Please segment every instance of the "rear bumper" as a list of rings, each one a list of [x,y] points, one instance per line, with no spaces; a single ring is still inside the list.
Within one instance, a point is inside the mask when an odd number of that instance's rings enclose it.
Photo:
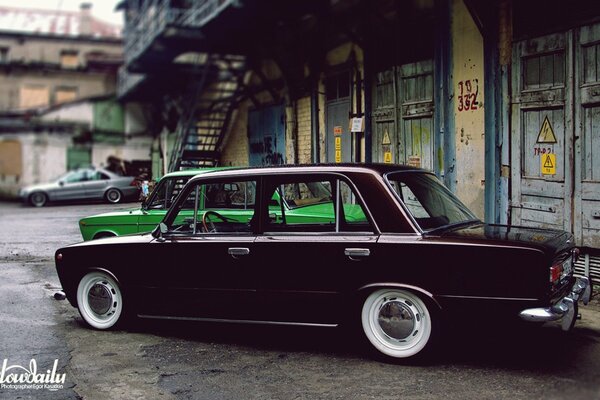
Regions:
[[[577,277],[571,289],[571,292],[552,306],[545,308],[532,308],[521,311],[519,315],[524,321],[539,322],[543,322],[561,320],[561,326],[563,330],[567,331],[572,328],[578,315],[578,302],[581,301],[586,305],[589,301],[591,296],[592,284],[588,277]]]

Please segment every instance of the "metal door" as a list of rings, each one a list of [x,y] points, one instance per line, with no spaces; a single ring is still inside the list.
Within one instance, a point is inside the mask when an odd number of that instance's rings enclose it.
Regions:
[[[576,47],[575,64],[577,72],[575,76],[576,83],[575,88],[575,114],[577,122],[575,126],[575,167],[574,231],[578,245],[600,248],[600,23],[580,28],[576,35]]]
[[[433,60],[425,60],[418,62],[405,64],[377,74],[375,85],[373,119],[374,123],[375,141],[373,158],[381,162],[406,164],[431,170],[435,169],[434,156],[435,142],[433,132],[433,114],[434,110],[433,95]]]
[[[328,77],[325,82],[326,90],[326,138],[327,158],[328,162],[333,162],[337,163],[346,162],[352,162],[354,159],[353,155],[354,151],[353,146],[352,135],[349,130],[349,125],[351,104],[350,89],[350,75],[349,71],[344,71]]]
[[[573,118],[572,67],[572,34],[567,32],[521,41],[513,45],[512,112],[512,180],[511,216],[512,224],[572,230],[572,195],[574,122]]]
[[[283,105],[277,105],[255,110],[249,111],[248,122],[249,150],[249,162],[250,166],[276,165],[285,163],[285,113]]]

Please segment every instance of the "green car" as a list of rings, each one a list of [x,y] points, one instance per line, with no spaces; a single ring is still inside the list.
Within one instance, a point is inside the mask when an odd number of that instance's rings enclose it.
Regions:
[[[81,219],[79,224],[84,241],[105,237],[150,232],[160,223],[177,196],[190,178],[199,174],[222,170],[224,168],[207,168],[172,172],[162,177],[141,207],[129,210],[99,214]],[[253,209],[257,188],[242,182],[225,183],[202,185],[197,192],[192,192],[183,204],[183,211],[178,214],[179,223],[193,222],[196,208],[199,228],[208,231],[215,228],[213,222],[223,220],[249,223],[253,213]],[[270,200],[269,216],[272,220],[282,223],[328,223],[335,224],[335,210],[331,181],[282,185]],[[352,198],[344,201],[344,211],[347,221],[368,221],[360,206],[353,204]],[[341,196],[352,196],[352,193],[342,193]]]

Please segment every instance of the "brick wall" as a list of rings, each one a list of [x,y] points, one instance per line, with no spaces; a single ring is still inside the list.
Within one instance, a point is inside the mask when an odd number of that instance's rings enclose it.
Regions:
[[[297,100],[297,120],[298,132],[297,136],[298,154],[298,158],[297,163],[302,164],[311,163],[311,142],[312,144],[311,135],[311,97],[305,97]]]
[[[221,156],[220,165],[225,166],[247,166],[249,163],[249,154],[247,130],[248,116],[248,101],[239,106],[236,114],[234,117],[233,123],[225,140],[225,146],[222,151]]]

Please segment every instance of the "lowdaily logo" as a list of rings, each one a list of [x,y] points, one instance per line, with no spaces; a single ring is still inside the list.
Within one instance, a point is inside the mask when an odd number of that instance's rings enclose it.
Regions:
[[[47,369],[45,373],[38,373],[37,363],[35,359],[31,359],[29,363],[29,369],[20,365],[8,365],[8,359],[4,359],[0,371],[0,389],[35,389],[33,390],[45,389],[55,391],[63,388],[66,378],[66,374],[57,373],[58,363],[58,359],[55,359],[51,369]]]

